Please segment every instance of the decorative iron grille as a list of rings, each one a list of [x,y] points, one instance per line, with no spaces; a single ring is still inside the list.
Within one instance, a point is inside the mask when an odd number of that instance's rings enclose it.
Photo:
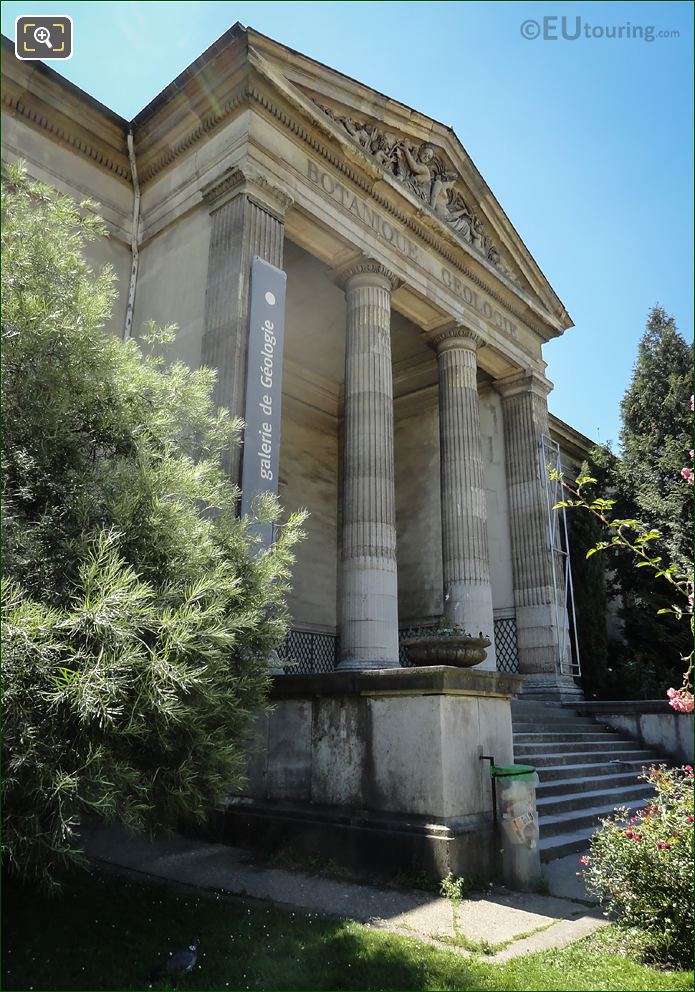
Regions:
[[[338,634],[292,629],[289,633],[284,645],[278,652],[280,662],[294,662],[282,666],[285,675],[296,675],[330,673],[336,669],[339,660],[340,644]],[[497,668],[500,672],[511,673],[518,673],[517,630],[515,616],[495,618],[494,627]],[[408,658],[406,649],[403,642],[409,638],[429,634],[432,630],[434,625],[418,625],[399,628],[399,662],[402,667],[413,667]]]
[[[516,620],[514,616],[497,618],[494,621],[494,628],[496,659],[497,670],[504,673],[518,673],[518,653]]]
[[[335,670],[339,657],[339,642],[336,634],[293,629],[289,633],[284,644],[277,654],[281,662],[292,661],[292,664],[283,666],[284,675],[299,675],[329,673]]]

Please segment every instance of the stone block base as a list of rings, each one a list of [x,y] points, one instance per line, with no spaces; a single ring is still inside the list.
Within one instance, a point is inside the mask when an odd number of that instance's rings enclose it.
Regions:
[[[237,797],[229,801],[222,810],[217,811],[219,829],[224,842],[252,848],[264,854],[290,849],[296,855],[326,859],[355,871],[385,876],[411,872],[423,872],[438,880],[450,872],[471,881],[489,880],[498,874],[498,847],[491,814],[456,819],[435,821],[422,817],[349,810],[328,806],[310,806]]]
[[[301,849],[358,866],[426,870],[440,879],[449,872],[482,878],[490,875],[493,859],[493,805],[488,756],[500,764],[510,763],[513,754],[510,699],[521,687],[521,678],[476,669],[436,666],[275,678],[271,692],[272,712],[259,716],[247,755],[248,783],[243,796],[231,798],[224,811],[223,835],[231,841],[277,846],[291,840]]]

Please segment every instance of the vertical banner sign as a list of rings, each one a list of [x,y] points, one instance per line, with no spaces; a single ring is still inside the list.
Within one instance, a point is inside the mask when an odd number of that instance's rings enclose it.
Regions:
[[[286,281],[286,273],[255,255],[251,264],[249,316],[249,326],[242,479],[241,513],[253,516],[253,500],[260,492],[278,493],[283,357]],[[257,526],[264,546],[269,546],[273,539],[273,525]]]

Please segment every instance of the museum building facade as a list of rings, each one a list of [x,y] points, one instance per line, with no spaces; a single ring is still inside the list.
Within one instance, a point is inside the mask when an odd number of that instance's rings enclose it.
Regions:
[[[571,318],[451,129],[240,24],[234,26],[128,123],[41,63],[18,61],[3,38],[3,159],[25,161],[31,175],[77,197],[97,200],[111,236],[92,247],[93,264],[111,263],[119,279],[119,297],[109,332],[136,336],[147,320],[180,325],[174,357],[218,369],[217,400],[246,420],[247,370],[272,368],[273,355],[248,354],[251,259],[260,258],[287,274],[282,360],[273,373],[281,395],[281,417],[268,426],[279,439],[279,477],[267,480],[286,508],[308,507],[307,539],[299,549],[290,604],[294,627],[285,652],[299,660],[298,672],[387,670],[406,663],[402,639],[445,620],[492,641],[482,668],[523,674],[526,692],[564,696],[577,693],[578,654],[568,615],[567,548],[553,511],[545,464],[579,464],[590,442],[549,414],[543,345],[572,326]],[[231,477],[241,479],[244,451],[233,451],[228,458]],[[255,441],[269,451],[269,435]]]

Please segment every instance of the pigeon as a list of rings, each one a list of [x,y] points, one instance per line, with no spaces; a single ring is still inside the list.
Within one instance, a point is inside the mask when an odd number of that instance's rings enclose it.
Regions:
[[[156,980],[167,977],[177,977],[182,976],[191,972],[197,963],[198,947],[200,942],[200,938],[195,938],[187,948],[175,951],[170,956],[165,963],[156,969],[151,976],[151,980]]]

